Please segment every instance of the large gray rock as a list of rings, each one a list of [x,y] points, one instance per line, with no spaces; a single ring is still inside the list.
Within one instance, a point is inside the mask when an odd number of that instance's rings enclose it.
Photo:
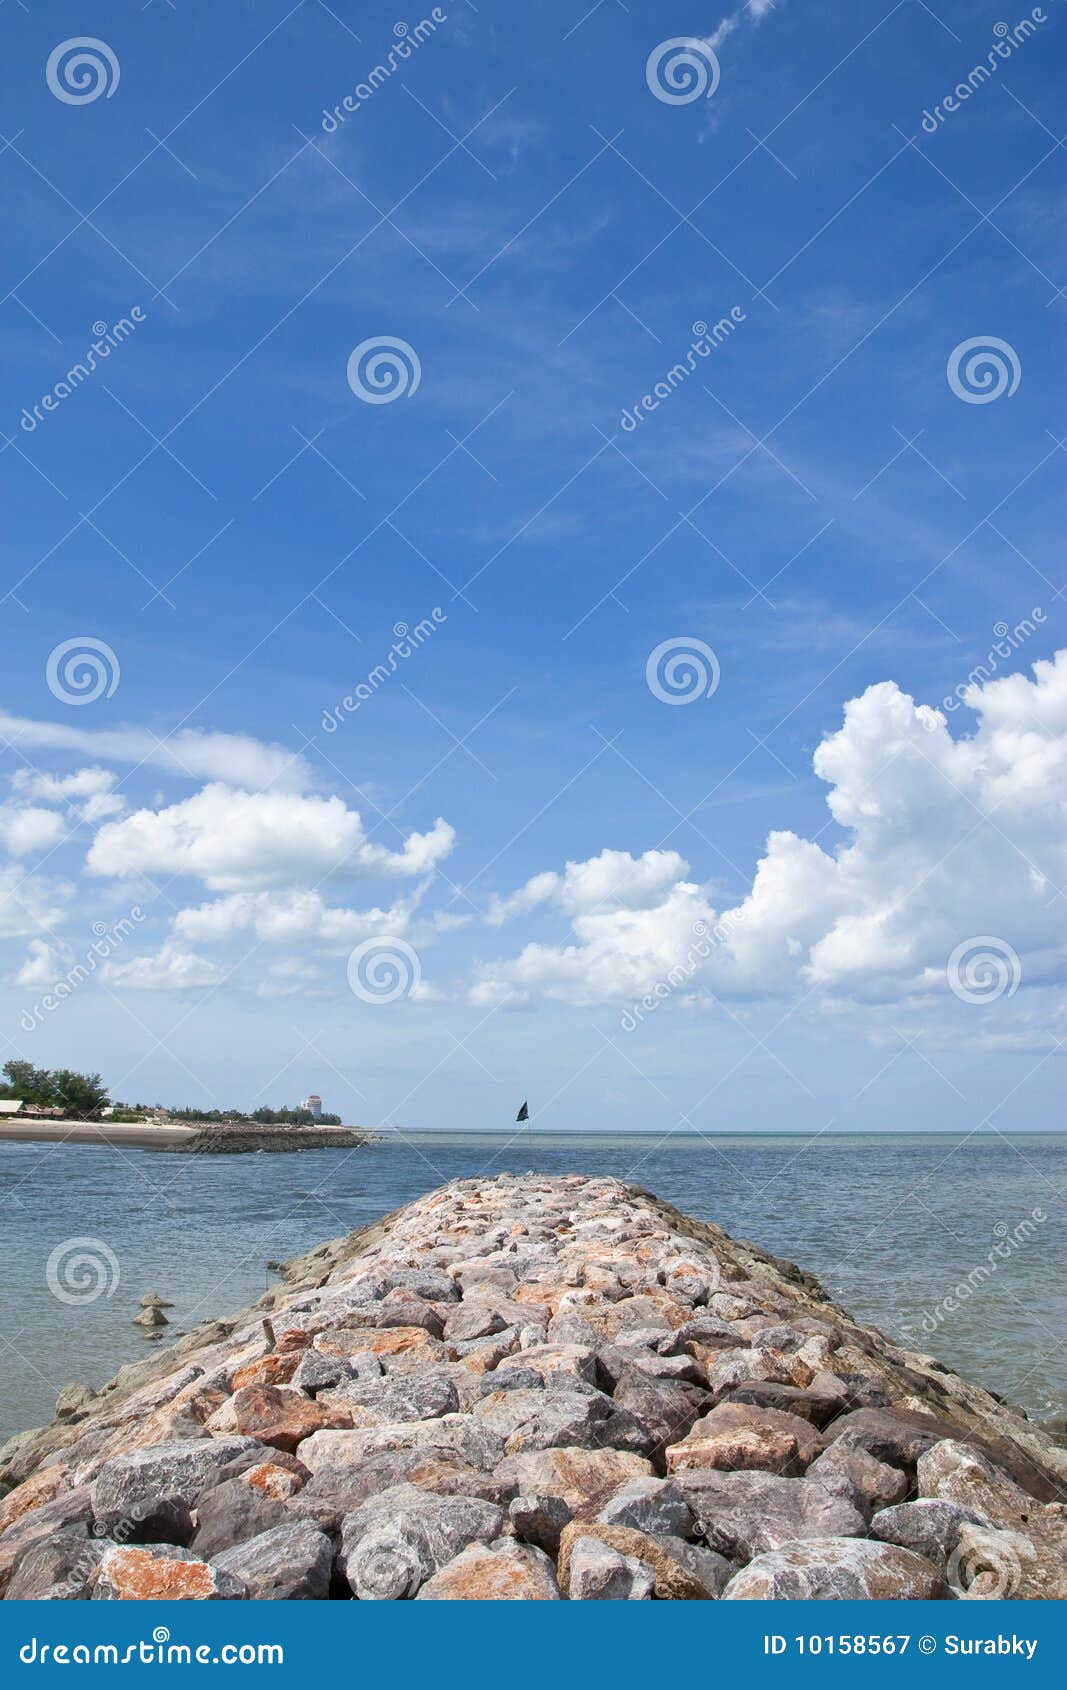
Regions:
[[[967,1442],[945,1439],[932,1444],[919,1458],[917,1473],[919,1489],[922,1496],[939,1498],[967,1509],[994,1526],[1012,1529],[1027,1521],[1036,1508],[1033,1498],[987,1457]]]
[[[820,1379],[825,1385],[830,1376],[817,1374],[808,1388],[767,1381],[751,1380],[734,1387],[721,1396],[721,1401],[769,1408],[791,1413],[808,1420],[817,1427],[821,1427],[839,1413],[846,1399],[846,1387],[839,1380],[835,1389],[820,1388]]]
[[[292,1379],[293,1386],[310,1391],[331,1390],[356,1377],[381,1377],[382,1369],[377,1357],[369,1354],[351,1359],[340,1356],[326,1355],[312,1347],[303,1352]]]
[[[465,1300],[450,1313],[444,1327],[444,1335],[449,1342],[463,1342],[487,1338],[504,1330],[510,1323],[509,1318],[499,1311],[499,1303],[502,1299],[470,1301]]]
[[[962,1525],[969,1523],[982,1523],[972,1511],[941,1499],[927,1498],[888,1507],[875,1514],[870,1527],[870,1536],[876,1540],[891,1543],[912,1550],[943,1569],[955,1550]]]
[[[403,1290],[393,1290],[388,1293],[377,1308],[375,1324],[380,1328],[397,1327],[420,1327],[436,1340],[443,1336],[444,1322],[441,1316],[431,1304],[423,1299]]]
[[[200,1492],[217,1482],[228,1468],[235,1471],[269,1459],[273,1452],[251,1437],[227,1436],[160,1444],[113,1457],[104,1463],[91,1486],[93,1518],[111,1521],[121,1519],[146,1505],[166,1497],[192,1508]]]
[[[447,1303],[458,1302],[461,1293],[455,1282],[448,1274],[427,1269],[409,1269],[393,1267],[378,1272],[361,1280],[361,1283],[371,1285],[379,1298],[385,1298],[391,1291],[403,1291],[430,1301]]]
[[[554,1382],[544,1389],[492,1392],[475,1405],[473,1414],[480,1424],[491,1429],[503,1442],[506,1453],[568,1447],[594,1448],[618,1443],[617,1428],[621,1420],[612,1399],[595,1389],[558,1384]],[[633,1422],[627,1422],[624,1436],[637,1430]]]
[[[597,1370],[596,1353],[592,1348],[566,1344],[546,1344],[540,1342],[523,1348],[516,1355],[503,1359],[494,1372],[497,1377],[513,1366],[535,1371],[544,1384],[564,1385],[568,1379],[578,1380],[595,1387],[597,1383]]]
[[[440,1369],[429,1369],[425,1372],[344,1383],[330,1397],[374,1410],[387,1424],[432,1419],[458,1412],[460,1405],[455,1382]]]
[[[0,1536],[0,1594],[4,1588],[19,1557],[31,1546],[57,1533],[72,1529],[83,1536],[88,1534],[91,1517],[90,1487],[84,1485],[64,1491],[13,1519]]]
[[[471,1467],[448,1453],[410,1449],[381,1451],[350,1467],[326,1467],[286,1504],[291,1513],[309,1519],[329,1534],[336,1534],[344,1517],[391,1488],[409,1483],[431,1495],[470,1495],[503,1507],[515,1494],[516,1486],[491,1473]]]
[[[197,1554],[210,1560],[233,1545],[259,1536],[275,1527],[283,1525],[292,1517],[283,1501],[250,1484],[242,1476],[227,1480],[205,1492],[199,1498],[196,1517],[197,1524],[191,1543]]]
[[[6,1593],[6,1600],[81,1600],[88,1596],[92,1580],[107,1546],[98,1539],[88,1535],[83,1525],[62,1528],[32,1543],[17,1557]]]
[[[834,1443],[812,1463],[807,1472],[808,1480],[819,1484],[828,1491],[850,1502],[868,1517],[874,1508],[881,1508],[901,1502],[909,1494],[910,1486],[907,1476],[898,1468],[880,1461],[866,1450],[839,1441]]]
[[[295,1520],[276,1527],[213,1556],[212,1565],[242,1581],[251,1599],[325,1599],[329,1593],[333,1551],[330,1539],[306,1520]]]
[[[570,1556],[568,1596],[572,1600],[650,1600],[654,1594],[655,1578],[651,1569],[643,1562],[622,1554],[595,1538],[579,1537],[573,1545]]]
[[[667,1354],[680,1354],[689,1344],[697,1343],[709,1349],[720,1350],[731,1348],[745,1347],[746,1341],[729,1323],[711,1312],[703,1311],[673,1330],[667,1343]]]
[[[644,1453],[656,1454],[662,1466],[662,1452],[670,1445],[682,1440],[711,1400],[706,1392],[688,1383],[657,1378],[635,1367],[629,1366],[620,1372],[613,1393],[613,1399],[621,1410],[633,1417],[648,1441]]]
[[[924,1452],[953,1432],[934,1417],[899,1410],[863,1408],[839,1417],[828,1429],[827,1435],[835,1442],[840,1441],[846,1446],[864,1449],[882,1462],[904,1468],[913,1467]]]
[[[905,1548],[863,1540],[830,1537],[798,1542],[759,1556],[733,1578],[722,1593],[725,1600],[932,1600],[947,1597],[947,1588],[936,1566]]]
[[[635,1479],[614,1493],[595,1518],[603,1524],[629,1527],[651,1534],[688,1539],[695,1535],[695,1523],[692,1511],[682,1491],[672,1480],[646,1477]]]
[[[345,1517],[342,1526],[338,1567],[360,1600],[392,1600],[414,1597],[424,1582],[473,1542],[491,1543],[500,1533],[505,1518],[502,1509],[473,1497],[436,1497],[405,1484],[387,1492]]]
[[[301,1442],[299,1458],[316,1480],[327,1475],[341,1479],[351,1470],[379,1453],[406,1450],[419,1451],[423,1456],[455,1461],[486,1471],[494,1470],[504,1453],[504,1440],[491,1426],[471,1415],[450,1414],[433,1420],[408,1422],[351,1430],[325,1430],[314,1433]]]
[[[687,1577],[700,1587],[706,1599],[717,1599],[737,1569],[735,1564],[711,1549],[676,1536],[669,1536],[658,1540],[662,1549]]]
[[[560,1496],[534,1494],[516,1496],[511,1500],[508,1510],[509,1520],[517,1538],[540,1549],[554,1558],[558,1553],[560,1534],[573,1518],[573,1510]]]
[[[847,1501],[832,1495],[807,1479],[785,1478],[758,1472],[719,1473],[703,1470],[677,1472],[674,1477],[696,1517],[698,1533],[710,1547],[730,1559],[743,1562],[803,1539],[862,1536],[867,1526],[863,1515]]]

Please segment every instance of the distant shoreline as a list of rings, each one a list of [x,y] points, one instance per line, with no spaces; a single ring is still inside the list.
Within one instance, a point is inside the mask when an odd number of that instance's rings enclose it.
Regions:
[[[203,1149],[205,1139],[216,1139],[218,1143],[207,1148],[240,1150],[252,1146],[252,1141],[274,1141],[269,1148],[299,1149],[328,1148],[333,1135],[340,1147],[351,1147],[354,1128],[339,1126],[261,1128],[252,1122],[221,1131],[205,1127],[200,1123],[92,1122],[15,1117],[0,1121],[0,1144],[34,1142],[80,1145],[94,1144],[111,1147],[144,1148],[157,1150],[190,1148]]]
[[[0,1122],[0,1142],[41,1142],[83,1144],[91,1143],[142,1148],[154,1148],[185,1143],[196,1135],[197,1129],[194,1125],[134,1123],[86,1122],[18,1117]]]

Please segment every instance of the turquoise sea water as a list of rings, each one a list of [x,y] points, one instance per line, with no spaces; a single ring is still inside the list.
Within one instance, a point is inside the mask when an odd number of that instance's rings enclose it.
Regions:
[[[153,1289],[171,1301],[172,1333],[253,1302],[273,1276],[265,1265],[368,1222],[451,1178],[524,1171],[603,1173],[635,1181],[691,1213],[816,1272],[837,1302],[911,1347],[928,1351],[1041,1418],[1067,1406],[1064,1330],[1067,1140],[1065,1135],[947,1135],[647,1137],[526,1132],[510,1134],[418,1134],[384,1140],[362,1150],[205,1157],[91,1146],[0,1144],[0,1438],[48,1418],[59,1389],[73,1378],[98,1387],[121,1365],[146,1353],[147,1340],[130,1324],[143,1293]],[[82,1303],[63,1273],[79,1238],[111,1290]]]

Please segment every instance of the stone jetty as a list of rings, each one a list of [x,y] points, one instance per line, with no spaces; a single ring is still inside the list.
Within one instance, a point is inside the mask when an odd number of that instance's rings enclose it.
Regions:
[[[813,1276],[615,1179],[531,1175],[454,1181],[365,1229],[299,1258],[253,1310],[200,1329],[119,1374],[98,1396],[67,1387],[54,1424],[13,1438],[0,1453],[0,1582],[7,1599],[711,1600],[1063,1598],[1067,1593],[1067,1456],[1023,1416],[927,1356],[906,1351],[832,1304]]]

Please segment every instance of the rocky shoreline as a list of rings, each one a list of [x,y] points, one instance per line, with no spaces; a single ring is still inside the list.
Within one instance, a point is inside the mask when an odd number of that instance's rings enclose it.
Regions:
[[[376,1223],[287,1264],[284,1282],[234,1319],[210,1323],[121,1373],[97,1397],[68,1386],[53,1425],[17,1436],[0,1450],[0,1584],[7,1599],[456,1599],[1061,1598],[1067,1594],[1067,1455],[1021,1415],[927,1356],[905,1351],[834,1306],[811,1275],[614,1179],[528,1175],[452,1182]]]

